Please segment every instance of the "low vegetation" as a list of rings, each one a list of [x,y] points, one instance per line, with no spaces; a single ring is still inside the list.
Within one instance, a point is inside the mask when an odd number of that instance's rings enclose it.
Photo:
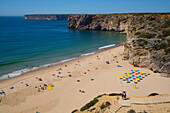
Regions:
[[[100,105],[100,109],[103,109],[111,105],[111,103],[107,101],[104,103],[102,103],[101,107]]]
[[[109,96],[122,96],[122,94],[120,93],[113,93],[109,94]]]
[[[70,113],[74,113],[79,110],[76,109],[74,110]]]
[[[140,35],[141,33],[142,32],[137,32],[133,35]]]
[[[168,30],[163,30],[163,31],[162,34],[163,32],[163,37],[165,37],[170,36],[170,29]]]
[[[166,21],[161,27],[162,28],[168,28],[170,25],[170,20]]]
[[[140,34],[138,38],[141,37],[141,38],[145,38],[150,39],[155,37],[157,35],[155,34],[145,33],[141,33],[143,34]]]
[[[90,108],[91,106],[95,105],[98,101],[97,97],[96,99],[95,97],[94,99],[81,108],[80,111],[83,111]]]
[[[112,93],[110,94],[105,94],[99,95],[91,101],[81,108],[80,111],[84,111],[95,105],[99,100],[97,99],[105,95],[112,96],[121,96],[123,94],[119,93]],[[110,103],[106,103],[108,107],[109,104]]]
[[[169,44],[163,43],[159,45],[157,44],[153,46],[153,49],[158,50],[165,49],[169,46],[167,45]]]
[[[143,46],[148,44],[148,41],[147,41],[143,39],[138,39],[137,41],[139,45],[139,46]]]
[[[145,25],[143,25],[143,26],[138,29],[144,29],[145,27]]]

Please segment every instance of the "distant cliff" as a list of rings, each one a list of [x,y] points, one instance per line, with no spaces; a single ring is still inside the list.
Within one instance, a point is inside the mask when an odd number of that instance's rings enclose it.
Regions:
[[[51,14],[47,14],[41,15],[36,14],[34,15],[24,15],[24,19],[27,20],[67,20],[69,15],[67,14],[53,14],[49,15]]]
[[[127,34],[127,38],[125,46],[124,57],[124,59],[129,60],[129,63],[135,66],[143,67],[147,67],[156,72],[165,73],[162,75],[169,75],[170,73],[170,13],[158,14],[146,14],[141,13],[137,14],[119,14],[97,15],[70,15],[68,18],[69,23],[67,27],[82,30],[97,30],[110,31],[114,31],[122,33]]]

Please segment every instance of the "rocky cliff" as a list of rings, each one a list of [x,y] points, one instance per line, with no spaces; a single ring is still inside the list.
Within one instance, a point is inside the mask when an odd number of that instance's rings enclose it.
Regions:
[[[170,74],[170,13],[158,14],[145,14],[141,13],[143,14],[120,14],[98,15],[70,15],[68,18],[69,23],[67,27],[82,30],[103,30],[114,31],[122,33],[127,34],[127,38],[125,46],[124,57],[125,60],[129,60],[129,63],[135,66],[143,67],[147,67],[154,71],[155,72],[159,72],[166,76]]]
[[[36,14],[34,15],[24,15],[24,19],[27,20],[67,20],[69,15],[67,14],[53,14],[49,15],[51,14],[47,14],[41,15]]]

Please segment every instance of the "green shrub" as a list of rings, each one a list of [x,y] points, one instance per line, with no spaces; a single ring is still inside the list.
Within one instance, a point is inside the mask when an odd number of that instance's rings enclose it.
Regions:
[[[74,113],[79,110],[76,109],[74,110],[70,113]]]
[[[134,30],[136,30],[136,28],[134,27],[131,28]]]
[[[145,27],[145,25],[143,25],[143,26],[138,29],[144,29]]]
[[[139,36],[139,37],[151,39],[149,38],[153,38],[157,35],[155,34],[144,33],[140,35]]]
[[[166,53],[170,53],[170,48],[166,48],[165,51]]]
[[[107,102],[103,103],[102,104],[100,107],[100,109],[103,109],[111,105],[110,102],[106,101]]]
[[[113,93],[109,94],[109,96],[122,96],[122,94],[120,93]]]
[[[170,27],[170,20],[166,21],[161,27],[162,28],[166,28]]]
[[[152,47],[156,50],[165,49],[169,46],[167,45],[169,44],[163,43],[159,45],[157,44]]]
[[[155,59],[157,57],[154,56],[151,58]]]
[[[152,27],[155,27],[157,25],[153,24],[152,23]]]
[[[163,57],[161,61],[166,62],[166,59],[164,58]]]
[[[140,35],[141,33],[142,32],[137,32],[133,35]]]
[[[142,39],[138,39],[137,41],[140,47],[141,46],[147,45],[148,42],[147,41]]]
[[[80,111],[83,111],[90,108],[91,106],[95,105],[98,101],[97,97],[96,99],[95,97],[94,99],[81,108]]]
[[[135,110],[131,109],[132,110],[127,111],[127,113],[136,113]]]
[[[161,33],[163,33],[163,37],[166,37],[170,35],[170,28],[169,30],[165,30]]]
[[[99,98],[103,96],[104,95],[105,95],[107,94],[104,94],[100,95],[99,95],[95,98]]]
[[[160,94],[157,93],[152,93],[147,96],[155,96]]]
[[[157,38],[162,39],[164,37],[162,35],[158,35]]]

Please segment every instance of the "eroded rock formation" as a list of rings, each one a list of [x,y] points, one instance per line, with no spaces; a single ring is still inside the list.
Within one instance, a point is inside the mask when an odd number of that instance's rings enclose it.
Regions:
[[[170,14],[168,13],[166,14],[120,14],[98,15],[70,15],[68,18],[69,23],[67,27],[82,30],[103,30],[114,31],[127,34],[127,38],[125,46],[124,57],[125,60],[129,60],[129,63],[135,66],[143,67],[147,67],[154,71],[155,72],[165,73],[166,75],[170,75]]]

